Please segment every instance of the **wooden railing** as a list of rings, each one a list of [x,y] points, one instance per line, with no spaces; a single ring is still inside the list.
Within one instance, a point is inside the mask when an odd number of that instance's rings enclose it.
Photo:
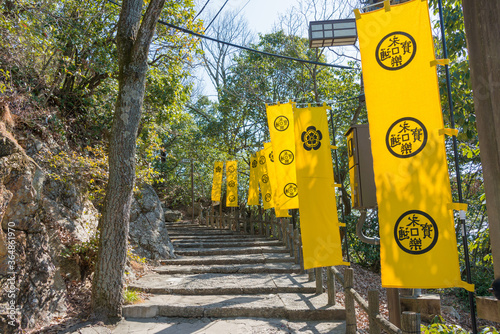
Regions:
[[[346,268],[343,275],[334,267],[326,267],[327,281],[328,305],[336,305],[336,280],[344,287],[346,318],[346,334],[355,334],[357,330],[355,303],[368,315],[370,334],[379,334],[382,329],[390,334],[409,334],[420,333],[420,314],[413,312],[402,312],[401,317],[401,329],[379,314],[379,293],[376,289],[368,291],[368,302],[353,288],[354,269]],[[285,246],[290,252],[290,256],[294,257],[296,264],[300,264],[302,273],[304,273],[300,232],[298,228],[295,228],[288,218],[277,218],[268,213],[263,214],[263,210],[259,206],[258,210],[250,210],[245,216],[241,218],[239,208],[234,208],[230,213],[216,212],[212,206],[202,214],[199,224],[218,229],[227,229],[253,235],[260,235],[281,240]],[[307,270],[310,280],[316,280],[316,293],[323,294],[323,267]]]

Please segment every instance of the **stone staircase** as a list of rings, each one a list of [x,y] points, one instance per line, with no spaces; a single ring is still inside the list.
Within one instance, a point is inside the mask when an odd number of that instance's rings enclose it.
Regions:
[[[154,269],[154,273],[144,276],[128,287],[152,294],[144,303],[125,306],[122,311],[125,318],[179,317],[186,318],[250,318],[283,319],[290,321],[318,321],[331,323],[331,333],[345,331],[345,308],[328,305],[327,293],[317,294],[315,282],[308,282],[308,274],[300,274],[300,266],[294,263],[294,259],[280,240],[201,226],[187,222],[167,223],[166,225],[179,258],[162,261],[161,266]]]

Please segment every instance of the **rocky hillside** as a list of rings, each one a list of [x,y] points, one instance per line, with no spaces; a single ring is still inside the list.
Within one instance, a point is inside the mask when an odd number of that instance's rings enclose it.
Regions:
[[[88,148],[84,150],[72,149],[46,126],[42,122],[28,125],[21,123],[16,127],[14,117],[23,112],[15,110],[16,104],[3,103],[0,124],[0,221],[2,225],[0,232],[0,284],[2,291],[0,298],[0,333],[14,332],[19,328],[28,329],[45,325],[65,316],[68,310],[68,288],[91,278],[97,249],[99,210],[99,204],[103,197],[106,177],[106,162],[104,152]],[[155,260],[175,257],[166,229],[162,206],[153,188],[145,183],[138,192],[133,206],[130,233],[130,259],[146,259]],[[132,267],[126,271],[133,274]]]

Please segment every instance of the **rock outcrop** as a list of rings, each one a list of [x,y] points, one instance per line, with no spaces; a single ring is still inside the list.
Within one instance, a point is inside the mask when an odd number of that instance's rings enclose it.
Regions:
[[[182,212],[181,212],[177,210],[173,210],[166,208],[164,208],[164,217],[166,222],[174,222],[178,221],[182,219]]]
[[[91,202],[87,201],[71,182],[54,181],[46,177],[44,170],[27,155],[23,149],[6,129],[4,124],[0,121],[0,220],[2,228],[0,232],[0,284],[2,291],[0,298],[0,332],[5,333],[16,332],[19,327],[26,329],[49,323],[55,317],[64,315],[66,311],[66,286],[63,278],[77,279],[80,274],[78,266],[67,259],[66,269],[60,252],[69,245],[88,240],[97,223],[97,212]]]
[[[144,183],[140,188],[140,193],[135,196],[131,207],[130,220],[129,240],[134,249],[134,252],[138,255],[153,260],[175,258],[174,249],[169,237],[165,224],[165,216],[159,199],[153,187]]]

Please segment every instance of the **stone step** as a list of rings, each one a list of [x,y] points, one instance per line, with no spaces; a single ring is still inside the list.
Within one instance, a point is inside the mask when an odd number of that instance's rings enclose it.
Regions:
[[[189,223],[171,222],[165,222],[165,226],[168,228],[169,227],[173,227],[190,228],[195,228],[204,227],[200,225],[195,223],[196,224]],[[205,226],[204,226],[205,228],[207,227]]]
[[[291,320],[325,320],[332,321],[345,319],[345,309],[340,306],[327,306],[327,294],[280,293],[279,294],[251,295],[155,295],[141,304],[123,306],[123,315],[127,318],[175,317],[192,318],[213,317],[217,318],[240,317],[275,318],[279,318]]]
[[[200,256],[194,257],[190,256],[186,257],[179,257],[175,259],[163,260],[159,261],[163,265],[199,265],[222,264],[252,264],[273,263],[294,262],[294,258],[290,257],[289,253],[266,253],[264,254],[247,254],[225,255],[220,255]]]
[[[233,274],[246,274],[269,273],[300,273],[300,266],[295,264],[287,263],[270,263],[268,264],[250,264],[228,265],[175,265],[161,266],[153,269],[156,273],[163,274],[201,274],[210,273]]]
[[[175,252],[177,255],[184,256],[197,256],[220,255],[227,255],[250,254],[278,253],[288,253],[291,252],[284,247],[274,246],[263,246],[259,247],[250,248],[242,247],[227,248],[215,249],[206,248],[186,249],[176,249]]]
[[[327,334],[344,334],[346,331],[345,321],[291,321],[283,319],[263,318],[198,318],[194,319],[186,318],[178,318],[158,317],[160,318],[142,319],[132,319],[134,318],[123,319],[118,323],[116,328],[110,332],[107,327],[94,325],[80,329],[77,333],[92,333],[96,334],[101,333],[126,334],[152,333],[175,334],[195,333],[212,334],[254,334],[258,333],[279,334],[302,333]]]
[[[235,294],[265,294],[288,293],[315,293],[316,286],[314,281],[309,282],[307,275],[291,274],[221,274],[175,275],[163,275],[156,273],[152,273],[138,279],[135,283],[129,285],[129,288],[149,293],[160,294],[203,295],[213,295],[222,294],[226,295]]]
[[[238,233],[233,231],[225,230],[215,230],[211,229],[207,230],[203,230],[183,229],[167,229],[169,236],[210,236],[231,235],[243,235],[242,233]]]
[[[270,240],[248,241],[239,241],[241,242],[227,241],[221,239],[221,241],[215,242],[207,242],[203,241],[195,242],[184,242],[180,241],[176,242],[173,242],[174,248],[184,248],[182,249],[191,248],[216,248],[229,247],[227,248],[234,247],[246,247],[248,248],[266,246],[283,246],[282,242],[278,240]]]
[[[171,240],[174,241],[198,241],[198,240],[202,241],[206,241],[215,240],[215,241],[222,240],[243,240],[241,241],[250,240],[266,240],[268,239],[264,236],[241,235],[220,235],[222,236],[216,235],[186,235],[188,236],[179,235],[173,236],[169,234]]]

